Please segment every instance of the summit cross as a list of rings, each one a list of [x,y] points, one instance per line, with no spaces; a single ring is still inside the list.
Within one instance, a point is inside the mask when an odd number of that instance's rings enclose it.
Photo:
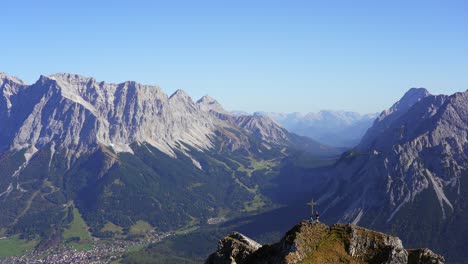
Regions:
[[[312,200],[307,204],[311,207],[311,219],[313,219],[314,211],[314,206],[318,204],[314,202],[314,199],[310,199]]]

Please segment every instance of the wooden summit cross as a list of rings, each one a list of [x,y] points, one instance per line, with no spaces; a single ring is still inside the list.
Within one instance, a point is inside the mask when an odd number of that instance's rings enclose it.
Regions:
[[[307,204],[311,207],[311,220],[313,220],[314,212],[314,206],[318,204],[314,202],[314,199],[310,199],[312,200]]]

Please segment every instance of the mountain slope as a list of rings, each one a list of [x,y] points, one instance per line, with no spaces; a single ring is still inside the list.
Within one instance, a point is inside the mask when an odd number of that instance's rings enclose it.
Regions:
[[[397,234],[410,247],[429,246],[447,256],[450,261],[458,261],[468,258],[466,247],[466,239],[460,234],[467,234],[466,223],[468,216],[466,209],[468,193],[467,183],[468,151],[468,92],[463,92],[448,96],[444,95],[432,96],[422,89],[416,90],[412,89],[391,108],[383,112],[355,149],[344,154],[333,168],[323,173],[325,180],[321,187],[315,189],[316,194],[320,196],[319,203],[327,220],[333,221],[350,222],[375,229]]]
[[[338,154],[336,150],[292,134],[268,118],[245,117],[239,118],[230,115],[212,98],[204,97],[195,103],[182,89],[167,97],[159,87],[143,85],[130,81],[119,84],[110,84],[74,74],[58,74],[42,77],[34,84],[28,85],[15,78],[2,74],[1,78],[0,117],[0,207],[3,213],[0,217],[0,233],[7,235],[21,233],[28,238],[37,235],[47,239],[50,234],[58,234],[68,227],[75,207],[79,210],[93,235],[101,237],[130,234],[132,227],[141,222],[159,230],[170,230],[206,224],[210,218],[228,218],[268,208],[273,202],[259,185],[270,182],[279,175],[282,158],[300,149],[317,156]]]

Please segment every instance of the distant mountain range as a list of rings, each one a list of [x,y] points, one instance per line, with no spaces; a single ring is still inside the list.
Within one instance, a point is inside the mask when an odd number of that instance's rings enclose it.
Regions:
[[[367,114],[363,115],[355,112],[337,111],[332,111],[324,110],[317,113],[306,113],[308,114],[296,113],[255,112],[253,116],[267,116],[273,119],[290,131],[299,135],[306,136],[325,144],[337,147],[345,147],[350,148],[357,145],[367,130],[372,124],[378,114]],[[243,112],[233,112],[238,115]]]

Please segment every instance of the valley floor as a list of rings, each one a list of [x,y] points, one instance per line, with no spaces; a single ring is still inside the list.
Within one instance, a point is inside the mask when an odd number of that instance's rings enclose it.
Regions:
[[[124,253],[136,251],[141,249],[150,244],[159,242],[175,234],[172,232],[167,232],[165,233],[153,233],[144,239],[136,241],[124,240],[95,240],[89,250],[78,250],[72,246],[61,246],[44,251],[32,250],[21,256],[11,256],[0,259],[0,264],[31,263],[49,263],[53,264],[78,263],[112,263],[121,258]]]

